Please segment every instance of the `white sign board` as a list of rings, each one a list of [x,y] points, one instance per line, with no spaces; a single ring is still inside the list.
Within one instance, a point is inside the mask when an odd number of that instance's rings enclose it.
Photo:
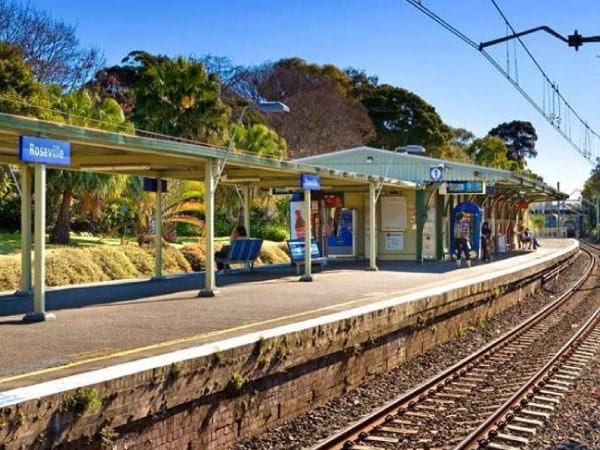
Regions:
[[[404,249],[403,240],[403,233],[386,233],[386,251],[400,251]]]

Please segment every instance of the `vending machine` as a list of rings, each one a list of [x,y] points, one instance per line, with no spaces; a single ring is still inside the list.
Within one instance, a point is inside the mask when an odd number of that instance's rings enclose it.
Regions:
[[[356,221],[356,210],[345,208],[331,208],[329,211],[329,217],[330,225],[328,228],[330,233],[327,238],[327,256],[332,257],[356,257],[356,238],[354,228]]]
[[[452,213],[450,229],[451,243],[451,255],[457,256],[457,250],[454,237],[455,235],[454,230],[456,222],[456,217],[458,213],[462,213],[464,219],[468,221],[470,233],[470,246],[471,250],[470,255],[470,259],[476,259],[479,254],[480,242],[480,235],[482,220],[482,211],[479,206],[471,202],[461,202],[453,209]]]

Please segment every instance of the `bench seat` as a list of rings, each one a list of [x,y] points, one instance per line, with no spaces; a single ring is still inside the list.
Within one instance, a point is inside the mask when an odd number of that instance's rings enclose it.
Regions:
[[[260,254],[263,241],[262,239],[254,238],[243,238],[243,237],[235,240],[230,246],[227,255],[224,257],[216,257],[215,260],[223,264],[225,273],[229,272],[228,265],[238,263],[247,264],[252,272],[254,269],[254,262]]]
[[[292,263],[296,266],[297,272],[300,275],[300,267],[305,264],[305,250],[304,252],[305,244],[304,239],[291,239],[286,241],[287,243]],[[311,263],[320,265],[322,269],[328,265],[328,259],[321,254],[321,251],[316,241],[312,238],[310,247],[311,251]]]

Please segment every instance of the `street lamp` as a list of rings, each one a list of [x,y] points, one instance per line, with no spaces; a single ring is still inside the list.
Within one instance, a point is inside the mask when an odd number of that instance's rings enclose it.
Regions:
[[[233,151],[235,140],[238,130],[242,124],[243,117],[248,109],[257,109],[263,112],[278,113],[286,113],[290,111],[290,108],[282,102],[274,101],[265,101],[247,105],[243,108],[239,118],[235,126],[227,149],[224,157],[220,162],[218,171],[216,175],[215,184],[215,190],[223,172],[224,171],[229,154]]]

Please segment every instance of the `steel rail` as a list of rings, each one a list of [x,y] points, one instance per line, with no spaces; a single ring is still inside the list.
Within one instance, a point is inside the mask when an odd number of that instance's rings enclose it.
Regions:
[[[559,369],[584,341],[589,334],[600,322],[600,307],[595,312],[578,331],[575,335],[571,337],[555,355],[510,398],[483,423],[453,449],[456,450],[469,450],[485,448],[491,438],[497,434],[499,429],[504,428],[519,411],[528,404],[530,399],[548,382],[550,374],[558,371]],[[592,263],[586,272],[589,275],[595,266],[595,257],[592,256]]]
[[[592,262],[582,277],[567,290],[535,315],[529,318],[516,327],[462,360],[397,398],[389,402],[377,410],[337,433],[311,447],[310,450],[341,450],[351,448],[354,442],[365,438],[372,431],[382,424],[393,419],[392,414],[402,415],[405,410],[426,399],[456,379],[467,374],[469,370],[474,368],[476,360],[485,360],[491,357],[496,351],[500,350],[519,337],[529,329],[544,319],[562,305],[565,300],[586,280],[593,267],[593,257]],[[572,258],[554,268],[549,271],[563,270],[572,263]],[[531,278],[543,279],[544,273]]]

